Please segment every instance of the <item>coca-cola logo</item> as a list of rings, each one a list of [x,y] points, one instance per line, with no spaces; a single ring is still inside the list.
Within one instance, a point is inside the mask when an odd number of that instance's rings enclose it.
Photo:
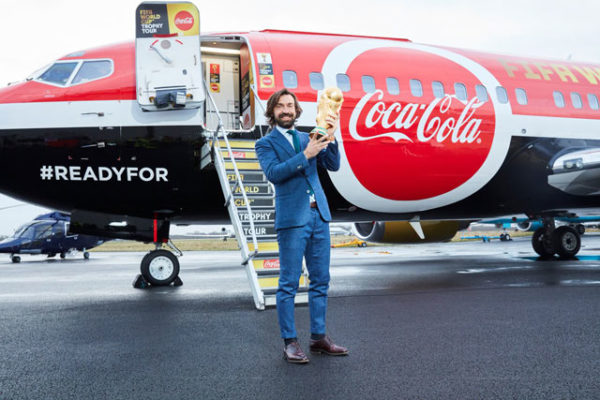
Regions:
[[[194,24],[194,19],[192,15],[187,11],[181,11],[176,14],[174,21],[177,28],[183,31],[186,31],[192,28]]]
[[[381,48],[364,52],[350,63],[346,73],[353,79],[351,83],[352,91],[345,93],[346,99],[341,112],[341,133],[345,154],[353,173],[364,188],[376,195],[388,200],[409,201],[427,199],[447,193],[468,181],[481,167],[487,158],[494,138],[495,118],[494,108],[490,101],[479,101],[475,94],[475,86],[482,83],[473,74],[456,63],[434,55],[403,48],[399,49]],[[372,75],[378,88],[369,94],[362,91],[361,75]],[[437,99],[431,90],[432,81],[444,81],[446,94]],[[386,82],[389,77],[398,80],[400,87],[400,94],[391,94],[386,90]],[[461,100],[454,95],[454,83],[464,84],[467,88],[468,98]],[[422,96],[416,98],[409,85],[410,80],[418,80],[423,90]]]
[[[263,267],[265,269],[279,269],[280,267],[279,259],[271,259],[269,260],[264,260]]]
[[[269,76],[264,76],[260,79],[262,79],[262,84],[265,86],[272,86],[273,84],[273,79]]]
[[[403,131],[384,132],[391,128],[409,130],[416,125],[416,141],[427,142],[433,139],[440,143],[449,140],[453,143],[472,143],[476,141],[481,142],[479,138],[482,119],[473,118],[474,111],[484,104],[476,98],[462,101],[464,107],[459,117],[448,116],[444,121],[444,116],[450,112],[453,101],[460,101],[455,96],[449,95],[435,99],[426,106],[424,112],[420,113],[423,108],[423,104],[410,103],[403,105],[399,102],[393,102],[389,107],[383,101],[376,101],[367,112],[364,121],[365,131],[372,130],[376,131],[373,136],[361,136],[357,128],[359,119],[367,103],[375,97],[379,100],[383,98],[383,90],[378,90],[366,95],[360,100],[352,113],[348,129],[353,139],[361,141],[374,139],[380,137],[389,137],[397,141],[404,141],[415,142]]]

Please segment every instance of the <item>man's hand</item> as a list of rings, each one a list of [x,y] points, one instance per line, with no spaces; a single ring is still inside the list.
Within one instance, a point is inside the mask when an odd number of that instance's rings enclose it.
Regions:
[[[307,159],[310,159],[316,156],[321,151],[327,147],[330,141],[329,136],[315,135],[311,138],[303,152]]]
[[[329,141],[333,141],[335,140],[334,133],[338,126],[339,119],[339,115],[329,114],[326,120],[326,121],[328,125],[327,130]]]

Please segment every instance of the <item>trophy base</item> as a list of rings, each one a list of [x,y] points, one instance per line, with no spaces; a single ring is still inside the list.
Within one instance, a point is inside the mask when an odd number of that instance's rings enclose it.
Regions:
[[[321,127],[315,127],[309,134],[309,136],[312,140],[314,136],[317,135],[317,139],[319,139],[323,136],[328,136],[327,130]]]

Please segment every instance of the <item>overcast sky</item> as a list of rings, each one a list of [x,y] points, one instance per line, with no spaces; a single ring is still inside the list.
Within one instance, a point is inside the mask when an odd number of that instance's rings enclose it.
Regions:
[[[201,15],[201,31],[206,32],[278,29],[401,37],[420,43],[433,44],[520,55],[595,62],[600,63],[599,32],[600,2],[589,0],[511,0],[495,1],[411,0],[328,1],[324,0],[284,1],[247,1],[230,0],[196,2]],[[56,0],[48,1],[32,0],[25,2],[2,0],[2,31],[3,45],[0,54],[0,85],[25,78],[30,73],[59,57],[74,51],[111,43],[133,40],[135,9],[140,2],[136,0]],[[30,207],[18,207],[0,211],[0,235],[38,211]],[[0,198],[0,207],[17,203],[13,200]]]

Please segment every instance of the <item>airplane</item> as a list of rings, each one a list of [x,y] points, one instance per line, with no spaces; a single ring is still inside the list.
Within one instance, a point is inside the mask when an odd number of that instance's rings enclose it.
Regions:
[[[100,245],[106,241],[104,238],[93,236],[68,233],[70,220],[69,215],[58,212],[53,212],[40,215],[32,221],[25,224],[18,228],[13,235],[0,241],[0,253],[8,254],[13,263],[20,263],[22,254],[38,255],[44,254],[51,258],[59,254],[62,259],[66,258],[68,253],[76,250],[82,252],[84,259],[89,259],[90,255],[88,251],[89,250]]]
[[[410,225],[421,238],[429,221],[437,221],[442,233],[459,228],[460,222],[520,213],[544,222],[531,239],[534,250],[542,256],[576,256],[581,244],[580,233],[568,226],[555,227],[554,218],[573,214],[584,215],[585,209],[599,206],[600,114],[600,65],[488,53],[419,43],[400,38],[273,30],[200,34],[198,10],[190,3],[142,3],[136,11],[136,41],[71,52],[23,81],[0,89],[0,170],[13,172],[0,177],[0,191],[13,197],[71,214],[71,232],[155,243],[157,248],[142,259],[141,274],[150,279],[148,264],[158,259],[165,267],[152,283],[167,286],[179,275],[179,263],[172,253],[159,248],[169,241],[169,224],[230,224],[216,164],[215,135],[258,139],[270,130],[262,117],[270,94],[287,87],[296,94],[304,111],[297,121],[297,129],[309,132],[315,124],[317,98],[324,88],[338,86],[345,94],[336,136],[341,154],[341,169],[336,172],[320,171],[320,178],[329,201],[334,222],[356,223],[368,240],[393,236]]]

